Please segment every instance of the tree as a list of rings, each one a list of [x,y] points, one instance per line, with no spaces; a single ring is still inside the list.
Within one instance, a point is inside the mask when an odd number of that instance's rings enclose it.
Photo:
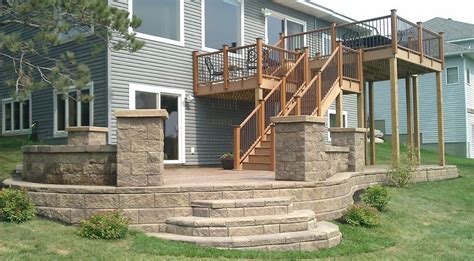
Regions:
[[[136,39],[135,34],[128,28],[138,28],[141,23],[140,19],[134,16],[131,20],[128,12],[108,5],[107,0],[0,0],[0,70],[3,66],[4,80],[3,84],[12,89],[12,95],[19,99],[29,96],[33,90],[51,87],[66,95],[69,86],[74,86],[78,89],[84,88],[91,80],[91,75],[88,66],[77,61],[74,50],[69,50],[58,53],[55,48],[64,43],[65,39],[74,41],[79,45],[84,44],[92,37],[96,40],[89,54],[95,57],[106,48],[136,52],[144,46],[143,42]],[[81,97],[83,101],[93,97]]]

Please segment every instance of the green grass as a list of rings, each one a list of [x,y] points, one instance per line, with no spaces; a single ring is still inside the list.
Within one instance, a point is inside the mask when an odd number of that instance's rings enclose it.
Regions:
[[[17,164],[21,163],[22,159],[22,155],[21,152],[20,147],[27,144],[34,144],[30,141],[28,141],[28,136],[20,136],[18,137],[0,137],[0,181],[10,178]]]
[[[125,239],[112,241],[83,239],[76,235],[76,228],[38,218],[23,225],[0,223],[0,260],[11,259],[21,260],[92,259],[106,260],[181,259],[185,258],[218,259],[234,258],[245,259],[284,259],[325,258],[343,260],[378,260],[392,259],[403,260],[407,259],[426,260],[438,259],[445,260],[468,260],[474,258],[474,169],[474,161],[458,157],[447,156],[448,164],[458,165],[463,177],[453,180],[415,184],[406,189],[390,189],[392,199],[388,211],[382,214],[382,224],[376,228],[354,228],[344,224],[338,224],[343,234],[343,242],[335,248],[313,252],[292,252],[276,253],[229,251],[202,248],[192,245],[169,242],[147,236],[139,232],[132,232]],[[20,160],[19,145],[24,143],[24,139],[0,138],[0,159],[7,161],[8,166],[1,164],[1,177],[5,178]],[[390,144],[377,145],[378,163],[385,164],[390,160]],[[436,164],[438,157],[436,153],[422,151],[423,164]]]

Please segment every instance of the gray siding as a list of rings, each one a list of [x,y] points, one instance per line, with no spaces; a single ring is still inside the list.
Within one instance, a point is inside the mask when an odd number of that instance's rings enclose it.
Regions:
[[[463,60],[459,57],[446,58],[446,67],[459,66],[459,84],[454,84],[446,85],[446,70],[444,70],[442,75],[443,87],[443,104],[445,135],[445,143],[466,143],[466,119],[465,98],[464,93],[465,89],[464,82],[464,73]],[[435,74],[426,74],[420,76],[419,82],[420,118],[420,129],[423,138],[422,142],[428,144],[437,143],[437,119],[436,106],[437,102]],[[385,120],[385,127],[387,134],[391,134],[391,115],[390,86],[389,81],[375,83],[374,87],[375,111],[375,120]],[[406,134],[406,106],[405,83],[404,79],[398,80],[399,110],[399,118],[400,134]]]
[[[155,41],[146,40],[145,48],[134,54],[123,52],[111,52],[109,65],[111,98],[110,105],[111,110],[129,108],[129,84],[134,83],[185,90],[187,94],[192,94],[192,51],[200,50],[202,45],[201,32],[201,1],[185,1],[184,8],[185,17],[184,28],[184,47]],[[185,150],[186,164],[192,165],[201,164],[217,164],[221,153],[231,151],[233,140],[232,126],[241,122],[251,111],[252,105],[247,103],[196,97],[194,101],[186,105],[185,118]],[[265,33],[264,15],[260,12],[262,8],[268,8],[280,13],[286,14],[295,18],[306,21],[309,30],[321,25],[326,27],[327,23],[313,17],[276,4],[269,0],[244,0],[244,38],[245,44],[254,43],[257,37],[264,37]],[[126,1],[111,1],[112,6],[127,9]],[[114,130],[116,122],[112,112],[109,126]],[[115,142],[115,131],[111,131],[110,140]],[[195,154],[191,154],[191,147],[195,148]]]
[[[89,66],[94,84],[94,126],[107,126],[107,115],[108,111],[107,106],[107,67],[106,50],[93,57],[91,53],[94,44],[98,44],[99,40],[89,37],[84,44],[79,45],[73,41],[56,47],[50,48],[50,55],[57,58],[63,51],[70,50],[75,52],[78,63],[83,63]],[[61,143],[65,142],[64,138],[55,139],[53,136],[53,91],[51,87],[46,89],[39,90],[32,92],[32,121],[38,123],[38,133],[40,138],[52,143]],[[4,86],[4,72],[0,70],[0,100],[6,98],[10,97],[11,90]],[[0,28],[0,30],[8,33],[18,29],[17,27],[10,25]],[[34,32],[30,29],[23,29],[21,32],[25,38],[31,37]],[[43,63],[37,63],[43,66],[47,66],[43,59]],[[4,108],[0,108],[0,115],[3,115],[1,110]],[[0,125],[3,123],[0,120]]]

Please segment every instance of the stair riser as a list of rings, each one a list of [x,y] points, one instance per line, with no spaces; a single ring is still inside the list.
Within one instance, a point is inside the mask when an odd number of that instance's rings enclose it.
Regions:
[[[243,164],[243,169],[246,170],[254,170],[271,171],[272,169],[270,163],[249,163],[247,162]]]
[[[271,163],[271,158],[270,156],[254,155],[250,155],[249,160],[250,163]]]
[[[247,207],[237,208],[239,207],[231,208],[217,208],[217,209],[202,207],[193,207],[193,216],[200,217],[220,218],[221,217],[248,217],[253,216],[276,215],[287,214],[293,212],[293,203],[285,206],[276,206],[254,207]]]
[[[249,236],[295,232],[305,231],[316,228],[316,221],[314,219],[310,221],[293,223],[281,224],[257,225],[248,226],[226,227],[189,227],[166,224],[166,232],[168,233],[188,236],[205,237],[222,237],[245,236]]]

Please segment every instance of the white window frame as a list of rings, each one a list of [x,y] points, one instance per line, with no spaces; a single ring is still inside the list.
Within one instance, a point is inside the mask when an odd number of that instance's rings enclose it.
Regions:
[[[178,133],[179,137],[178,142],[178,146],[179,160],[164,160],[164,164],[183,164],[186,162],[185,147],[185,108],[185,100],[186,94],[185,90],[173,88],[142,84],[131,83],[129,86],[129,110],[135,110],[136,108],[135,97],[136,99],[136,91],[152,93],[159,95],[164,94],[169,94],[178,97],[178,124],[179,128]],[[160,108],[160,100],[158,95],[157,104],[157,107]]]
[[[66,137],[68,133],[66,130],[62,131],[63,130],[58,130],[58,109],[57,107],[58,97],[57,97],[60,93],[53,89],[53,111],[54,117],[53,121],[54,121],[53,133],[53,137]],[[82,90],[89,90],[89,95],[94,95],[94,84],[90,82],[90,84],[80,90],[78,90],[73,86],[68,87],[68,93],[76,91],[78,98],[79,94]],[[89,120],[90,126],[94,126],[94,100],[89,101],[89,112],[90,110]],[[65,128],[69,128],[69,108],[68,103],[70,102],[68,97],[65,101]],[[78,126],[82,126],[81,121],[81,113],[80,115],[82,103],[78,101],[76,105],[77,116],[76,114]]]
[[[201,49],[204,51],[211,52],[219,50],[217,49],[204,46],[206,45],[205,32],[206,34],[205,17],[205,0],[201,0],[201,21],[202,25],[201,30],[201,40],[202,38]],[[240,46],[246,45],[245,44],[245,39],[244,34],[245,32],[244,27],[245,17],[244,13],[245,7],[245,0],[238,0],[236,1],[240,1],[241,7],[240,21],[241,25],[240,24],[241,29],[240,36]]]
[[[184,20],[185,22],[184,16],[185,12],[184,11],[184,0],[176,0],[179,1],[179,5],[180,11],[179,9],[180,19],[179,18],[180,26],[179,24],[180,31],[179,36],[179,40],[176,40],[158,36],[148,34],[135,31],[130,26],[129,31],[131,33],[136,33],[136,37],[143,39],[148,40],[166,43],[180,46],[184,46]],[[135,0],[129,0],[128,6],[128,10],[130,15],[130,19],[132,19],[133,15],[133,1]],[[157,0],[157,5],[159,5],[159,3]],[[155,26],[159,26],[161,25],[157,25]]]
[[[330,116],[332,115],[336,115],[336,110],[332,109],[328,109],[327,114],[327,123],[328,129],[331,128],[330,121]],[[348,124],[348,113],[347,111],[343,111],[344,123],[344,128],[347,128]],[[329,130],[328,132],[328,140],[330,143],[331,139],[331,136]]]
[[[268,17],[271,16],[284,20],[285,20],[285,28],[284,34],[287,35],[287,30],[288,26],[287,25],[287,21],[290,21],[298,24],[303,25],[303,32],[307,32],[307,25],[306,21],[295,18],[275,11],[267,8],[265,8],[263,13],[269,13],[269,15],[265,15],[265,43],[272,45],[276,43],[268,43]],[[307,39],[305,34],[304,39],[304,46],[308,45],[307,44]]]
[[[446,85],[454,85],[459,84],[460,80],[460,76],[459,67],[457,66],[453,66],[451,67],[446,67]],[[451,68],[456,68],[458,77],[457,78],[457,82],[453,83],[448,83],[448,69],[453,69]]]
[[[24,114],[23,107],[21,101],[16,100],[12,98],[8,98],[2,99],[1,110],[2,108],[2,135],[8,136],[11,135],[26,135],[31,134],[32,116],[32,99],[30,95],[28,99],[29,101],[29,124],[28,128],[24,128],[23,124],[23,120]],[[5,127],[6,123],[5,106],[8,103],[12,104],[15,102],[20,102],[20,130],[14,130],[14,113],[12,109],[11,112],[11,126],[10,130],[7,131]]]

